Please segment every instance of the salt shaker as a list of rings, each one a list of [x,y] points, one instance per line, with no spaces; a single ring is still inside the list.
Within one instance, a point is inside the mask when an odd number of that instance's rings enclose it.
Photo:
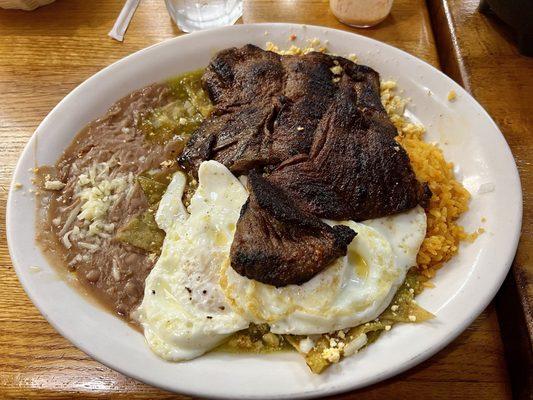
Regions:
[[[334,15],[343,23],[351,26],[364,28],[373,26],[379,23],[385,19],[391,11],[393,0],[330,0],[330,8]]]

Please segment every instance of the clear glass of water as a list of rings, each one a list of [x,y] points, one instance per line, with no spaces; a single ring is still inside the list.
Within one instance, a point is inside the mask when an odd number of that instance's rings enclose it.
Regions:
[[[243,8],[243,0],[165,0],[167,8],[171,17],[181,30],[185,32],[190,32],[234,24],[242,14]]]

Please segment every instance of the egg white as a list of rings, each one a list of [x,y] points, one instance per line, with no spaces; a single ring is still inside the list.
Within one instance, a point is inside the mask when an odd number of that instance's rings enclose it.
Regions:
[[[215,347],[232,333],[244,329],[251,323],[268,323],[274,333],[308,335],[326,333],[355,326],[375,319],[387,307],[411,266],[416,265],[416,257],[426,231],[426,215],[421,207],[393,216],[356,223],[352,221],[324,221],[331,225],[346,224],[359,234],[348,247],[347,255],[338,259],[323,271],[304,284],[278,288],[243,277],[230,267],[229,252],[240,211],[248,196],[244,187],[227,168],[215,161],[206,161],[200,165],[198,188],[187,211],[181,201],[186,180],[181,172],[176,173],[160,203],[155,222],[167,233],[160,258],[146,280],[144,300],[133,316],[142,324],[147,342],[155,353],[165,359],[175,361],[195,358]]]
[[[181,172],[176,173],[167,191],[161,201],[156,220],[167,233],[159,259],[146,280],[144,298],[134,316],[143,326],[146,339],[152,350],[162,358],[173,361],[192,359],[215,347],[229,335],[248,326],[250,322],[234,311],[224,295],[218,283],[222,263],[228,256],[240,210],[247,198],[246,190],[227,168],[215,161],[208,161],[201,164],[198,174],[199,185],[186,212],[181,202],[186,179]]]
[[[227,259],[222,268],[221,287],[234,308],[251,321],[257,323],[269,323],[272,333],[287,334],[315,334],[326,333],[355,326],[377,318],[389,304],[410,267],[416,265],[416,257],[426,231],[426,214],[420,206],[407,212],[389,217],[357,223],[350,221],[341,222],[325,221],[333,225],[341,223],[350,227],[358,234],[348,248],[347,255],[336,260],[326,269],[307,282],[301,285],[291,285],[279,288],[249,279],[240,275],[232,269]]]
[[[167,233],[175,222],[183,223],[187,219],[189,215],[182,202],[182,199],[186,184],[186,178],[185,174],[181,172],[177,172],[173,176],[159,204],[155,217],[156,222],[159,227]]]

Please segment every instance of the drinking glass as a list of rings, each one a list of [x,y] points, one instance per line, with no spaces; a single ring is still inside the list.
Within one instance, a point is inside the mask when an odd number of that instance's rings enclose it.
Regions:
[[[165,0],[168,11],[171,17],[181,30],[185,32],[190,32],[234,24],[242,14],[243,6],[243,0]]]

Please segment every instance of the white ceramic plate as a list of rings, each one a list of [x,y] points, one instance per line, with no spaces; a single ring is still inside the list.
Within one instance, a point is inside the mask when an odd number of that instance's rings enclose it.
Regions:
[[[507,273],[515,253],[521,226],[521,187],[513,157],[500,131],[482,107],[458,85],[433,67],[402,51],[371,39],[341,31],[318,27],[283,24],[259,24],[234,26],[182,36],[142,50],[111,65],[84,82],[61,101],[42,122],[27,145],[17,165],[13,181],[22,183],[26,189],[10,191],[7,212],[7,231],[10,251],[17,274],[28,295],[44,316],[59,332],[86,353],[115,370],[150,384],[172,391],[219,398],[298,398],[320,396],[362,387],[387,378],[423,361],[448,344],[476,318],[494,296]],[[205,66],[216,50],[251,43],[263,46],[267,40],[288,48],[290,33],[298,35],[297,46],[311,37],[329,41],[329,51],[342,55],[356,53],[360,62],[375,68],[383,78],[394,78],[412,101],[407,110],[428,128],[427,140],[440,142],[447,159],[456,163],[459,178],[472,194],[471,208],[461,221],[468,231],[483,226],[487,231],[472,244],[462,246],[459,254],[440,271],[435,280],[436,288],[423,292],[418,303],[438,316],[433,322],[395,327],[370,347],[332,367],[320,376],[312,375],[300,356],[294,353],[263,355],[210,354],[190,362],[167,363],[150,352],[141,334],[116,317],[89,302],[57,274],[34,244],[35,206],[33,196],[26,190],[31,186],[29,168],[43,164],[53,164],[76,133],[92,120],[102,115],[110,105],[133,90],[178,74]],[[495,188],[484,195],[478,192],[480,186],[487,183]],[[452,88],[458,94],[455,102],[447,102],[447,95]],[[33,266],[40,266],[40,272],[34,272]]]

